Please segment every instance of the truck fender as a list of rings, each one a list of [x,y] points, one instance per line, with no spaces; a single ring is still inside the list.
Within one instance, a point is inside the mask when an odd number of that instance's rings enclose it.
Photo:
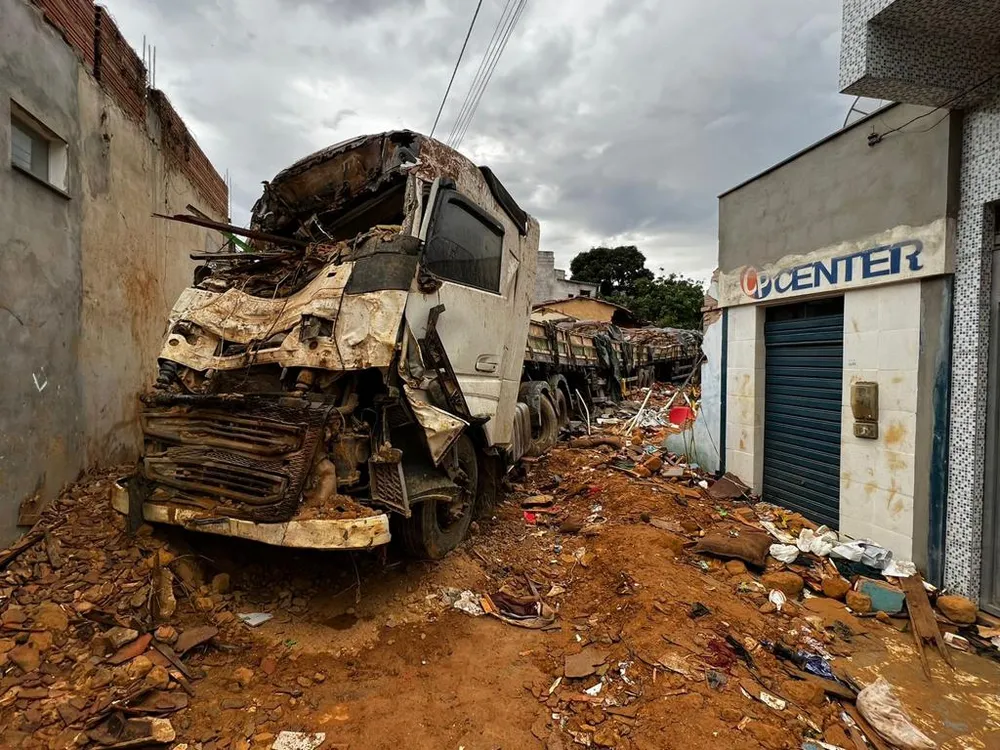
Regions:
[[[529,408],[533,427],[540,427],[540,399],[542,395],[551,396],[551,388],[548,382],[544,381],[529,381],[521,383],[518,394],[518,401],[525,403]]]

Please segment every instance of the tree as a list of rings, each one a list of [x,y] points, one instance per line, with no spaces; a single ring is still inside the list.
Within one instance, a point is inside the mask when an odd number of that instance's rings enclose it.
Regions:
[[[645,267],[645,257],[636,246],[620,246],[615,248],[597,247],[579,254],[571,261],[570,270],[573,279],[599,284],[602,296],[632,295],[638,280],[653,280],[654,274]]]
[[[655,326],[688,329],[699,329],[703,326],[701,309],[704,303],[704,289],[700,283],[672,273],[652,280],[647,278],[640,279],[635,283],[633,293],[616,299],[639,317],[651,321]]]

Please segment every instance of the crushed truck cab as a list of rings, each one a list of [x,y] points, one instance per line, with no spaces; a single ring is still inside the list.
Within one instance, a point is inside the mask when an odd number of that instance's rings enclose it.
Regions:
[[[253,208],[248,239],[231,252],[199,255],[194,284],[181,294],[170,314],[155,385],[144,395],[140,418],[145,448],[135,476],[115,489],[114,506],[132,517],[286,546],[356,549],[384,544],[397,532],[413,553],[432,558],[445,554],[464,537],[476,506],[493,500],[502,471],[521,455],[517,406],[538,243],[538,223],[521,210],[493,174],[442,144],[407,130],[361,137],[317,152],[275,175]]]

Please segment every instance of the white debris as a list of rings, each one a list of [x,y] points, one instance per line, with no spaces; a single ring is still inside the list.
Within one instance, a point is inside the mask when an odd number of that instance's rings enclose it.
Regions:
[[[321,732],[313,734],[300,732],[281,731],[271,746],[271,750],[315,750],[322,745],[325,740],[326,734]]]
[[[257,612],[251,613],[239,613],[238,616],[248,627],[257,627],[267,622],[273,618],[273,615],[269,613]]]
[[[776,610],[780,612],[787,600],[784,593],[776,589],[770,591],[768,598],[771,603],[775,605]]]
[[[769,549],[769,555],[784,563],[789,564],[796,560],[800,552],[799,548],[794,544],[772,544]]]

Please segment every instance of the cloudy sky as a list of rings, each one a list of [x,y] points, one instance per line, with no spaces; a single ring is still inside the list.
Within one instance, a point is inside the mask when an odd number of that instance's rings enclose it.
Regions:
[[[852,100],[836,93],[841,0],[530,0],[498,66],[460,149],[477,162],[491,165],[520,203],[542,223],[542,248],[554,250],[563,268],[577,252],[599,244],[636,244],[646,254],[649,268],[707,279],[716,258],[717,194],[840,127]],[[354,135],[404,127],[428,133],[474,10],[476,0],[103,0],[136,50],[145,36],[157,49],[156,86],[166,92],[220,172],[229,170],[233,183],[233,219],[244,224],[261,182],[306,153]],[[485,0],[437,134],[447,137],[506,2]]]

